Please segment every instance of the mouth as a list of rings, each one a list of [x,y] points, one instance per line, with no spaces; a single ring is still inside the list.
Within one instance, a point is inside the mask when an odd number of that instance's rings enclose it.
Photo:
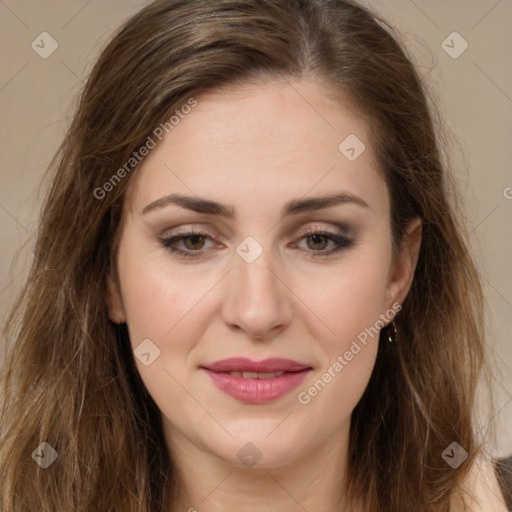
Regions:
[[[263,380],[275,378],[285,374],[286,373],[292,373],[290,372],[281,371],[275,372],[265,372],[257,373],[259,372],[242,371],[244,372],[238,371],[231,371],[229,372],[217,372],[219,373],[223,373],[237,377],[245,379],[259,379]]]
[[[272,402],[282,397],[301,384],[308,373],[313,370],[311,366],[288,359],[273,358],[258,362],[243,358],[231,358],[201,367],[210,377],[214,385],[224,393],[241,402],[255,404]]]
[[[310,365],[289,359],[279,358],[270,358],[260,361],[254,361],[248,358],[238,357],[236,358],[231,358],[218,361],[203,366],[203,368],[216,372],[230,373],[235,372],[242,374],[256,374],[260,375],[284,372],[296,372],[311,368]],[[254,377],[246,377],[249,378],[256,378]]]

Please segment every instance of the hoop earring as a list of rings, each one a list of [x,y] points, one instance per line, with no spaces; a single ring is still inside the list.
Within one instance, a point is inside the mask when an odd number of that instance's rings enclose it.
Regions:
[[[388,326],[388,340],[390,343],[395,342],[397,342],[397,338],[398,332],[395,324],[393,320]],[[392,331],[391,334],[389,331],[391,327]]]

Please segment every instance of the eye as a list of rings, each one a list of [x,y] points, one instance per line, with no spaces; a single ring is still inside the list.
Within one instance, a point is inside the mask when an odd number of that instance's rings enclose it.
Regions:
[[[203,249],[205,240],[211,238],[209,234],[198,231],[192,230],[182,234],[160,239],[161,244],[172,253],[174,253],[181,257],[188,258],[194,258],[199,256],[201,254],[193,254],[198,253]],[[184,242],[185,250],[175,247],[180,242]]]
[[[353,240],[341,235],[323,230],[309,229],[298,241],[306,240],[307,247],[305,250],[310,253],[312,257],[327,256],[347,248],[353,245]],[[195,230],[191,230],[174,236],[159,239],[162,246],[172,253],[184,258],[197,258],[202,256],[205,243],[208,240],[213,241],[212,237],[207,233]],[[335,246],[329,250],[325,250],[330,241]],[[177,247],[178,243],[183,243],[184,249]]]
[[[345,236],[323,230],[313,229],[309,229],[300,239],[299,241],[306,240],[307,251],[311,253],[313,258],[327,256],[347,248],[353,245],[353,240]],[[329,250],[325,250],[329,243],[330,242],[334,243],[334,247]]]

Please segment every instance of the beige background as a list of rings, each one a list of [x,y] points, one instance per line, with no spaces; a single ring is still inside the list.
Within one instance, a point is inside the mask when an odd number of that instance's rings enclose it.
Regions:
[[[367,4],[376,8],[401,31],[408,48],[416,55],[421,72],[430,78],[431,85],[440,95],[441,107],[448,123],[460,143],[461,150],[456,154],[462,188],[467,200],[468,222],[479,251],[480,270],[484,279],[492,324],[490,334],[500,373],[497,389],[499,439],[496,451],[499,455],[512,454],[512,275],[510,267],[512,210],[511,134],[512,130],[512,69],[510,56],[512,52],[512,2],[508,0],[399,0],[385,1],[367,0]],[[7,310],[21,286],[29,265],[39,206],[44,188],[40,188],[41,177],[67,127],[72,104],[96,57],[106,41],[121,22],[148,2],[132,0],[17,0],[0,0],[0,45],[2,49],[0,71],[1,146],[0,159],[0,320],[4,319]],[[46,59],[41,58],[30,45],[43,32],[48,32],[58,43],[58,49]],[[470,46],[455,60],[440,45],[455,30]],[[459,50],[461,40],[446,43]]]

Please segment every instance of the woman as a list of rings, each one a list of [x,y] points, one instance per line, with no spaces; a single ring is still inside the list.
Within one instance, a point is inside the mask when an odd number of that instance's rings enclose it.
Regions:
[[[125,24],[102,53],[84,89],[72,125],[52,164],[55,171],[44,207],[31,272],[7,327],[12,344],[3,377],[1,510],[151,511],[200,510],[419,511],[506,510],[494,475],[472,426],[476,384],[485,362],[482,297],[478,275],[470,257],[453,186],[426,95],[416,71],[386,24],[353,2],[342,0],[253,0],[216,2],[164,0],[150,4]]]

